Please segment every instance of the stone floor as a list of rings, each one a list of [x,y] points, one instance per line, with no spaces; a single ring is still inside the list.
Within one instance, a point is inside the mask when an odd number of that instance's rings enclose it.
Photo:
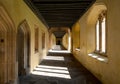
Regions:
[[[20,82],[20,84],[103,84],[98,80],[86,69],[73,57],[71,53],[67,52],[66,50],[62,50],[60,51],[61,48],[59,46],[55,46],[57,47],[60,48],[53,51],[50,51],[49,53],[43,61],[37,66],[36,67],[32,73],[32,74],[25,76],[19,78]]]

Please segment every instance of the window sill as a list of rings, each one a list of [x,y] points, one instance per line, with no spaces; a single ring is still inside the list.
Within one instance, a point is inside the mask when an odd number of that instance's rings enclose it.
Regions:
[[[103,62],[107,63],[108,61],[108,57],[106,57],[103,55],[97,54],[93,52],[94,53],[90,53],[87,55],[98,60],[102,62]]]
[[[74,49],[79,52],[80,52],[80,49],[78,48]]]

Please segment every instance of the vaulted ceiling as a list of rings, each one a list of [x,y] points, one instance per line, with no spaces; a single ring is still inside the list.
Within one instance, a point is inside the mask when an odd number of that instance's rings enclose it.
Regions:
[[[84,14],[87,10],[95,1],[96,0],[25,0],[26,3],[27,1],[27,3],[32,9],[36,14],[42,21],[44,24],[48,26],[48,28],[55,27],[55,28],[60,27],[67,27],[71,28],[74,23]]]

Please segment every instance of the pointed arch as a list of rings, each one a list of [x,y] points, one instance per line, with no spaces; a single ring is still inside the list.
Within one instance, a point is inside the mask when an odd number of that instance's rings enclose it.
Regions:
[[[19,26],[18,25],[17,36],[17,56],[18,60],[17,58],[18,64],[18,74],[19,76],[24,75],[28,74],[26,73],[29,72],[30,62],[30,29],[28,24],[26,20],[24,20],[23,22],[22,20],[22,24],[21,22]]]
[[[95,3],[91,9],[87,20],[87,24],[90,25],[95,25],[97,19],[99,14],[104,10],[107,10],[107,6],[103,3]],[[94,18],[93,19],[93,17],[94,17]]]

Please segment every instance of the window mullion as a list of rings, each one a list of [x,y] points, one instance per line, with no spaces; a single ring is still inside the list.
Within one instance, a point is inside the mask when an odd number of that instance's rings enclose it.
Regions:
[[[102,21],[100,16],[99,23],[99,50],[101,53],[102,49]]]

